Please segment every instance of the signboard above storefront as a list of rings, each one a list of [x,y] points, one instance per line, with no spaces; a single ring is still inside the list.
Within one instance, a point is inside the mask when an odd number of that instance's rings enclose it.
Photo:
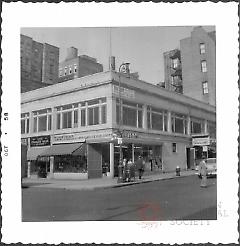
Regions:
[[[205,136],[206,137],[193,137],[192,140],[192,145],[195,146],[205,146],[210,145],[210,138]]]
[[[50,145],[50,135],[44,135],[46,136],[41,136],[31,137],[30,140],[30,146],[33,147],[48,146]]]
[[[79,133],[66,134],[56,135],[52,136],[52,144],[69,143],[82,143],[87,141],[85,140],[99,139],[108,138],[112,137],[112,134],[109,132],[98,132],[100,133],[89,132],[89,134]]]

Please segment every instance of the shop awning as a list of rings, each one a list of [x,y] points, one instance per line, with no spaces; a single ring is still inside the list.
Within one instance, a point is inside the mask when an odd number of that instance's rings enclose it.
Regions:
[[[39,156],[50,147],[34,147],[36,148],[31,148],[31,149],[27,151],[27,160],[32,161],[32,160],[36,160],[38,156]]]
[[[47,150],[42,153],[41,152],[41,156],[51,156],[68,155],[84,155],[85,153],[85,144],[83,143],[73,143],[69,144],[63,144],[53,145],[47,149]]]

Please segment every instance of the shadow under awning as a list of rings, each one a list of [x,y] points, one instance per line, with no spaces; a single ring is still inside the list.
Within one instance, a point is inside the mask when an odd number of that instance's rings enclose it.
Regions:
[[[72,143],[68,144],[63,144],[53,145],[51,146],[46,150],[39,155],[41,156],[52,156],[69,155],[85,155],[86,145],[85,143]]]

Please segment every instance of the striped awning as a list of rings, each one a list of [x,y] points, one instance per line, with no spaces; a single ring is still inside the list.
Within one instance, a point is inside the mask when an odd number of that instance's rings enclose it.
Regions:
[[[83,143],[72,143],[68,144],[63,144],[53,145],[51,146],[43,152],[42,152],[40,156],[52,156],[69,155],[85,155],[85,144]]]

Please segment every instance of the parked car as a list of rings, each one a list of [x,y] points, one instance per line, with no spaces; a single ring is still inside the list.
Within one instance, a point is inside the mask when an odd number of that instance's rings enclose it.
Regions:
[[[217,167],[216,158],[208,158],[204,160],[206,164],[207,168],[207,177],[216,177],[217,173]],[[202,179],[202,175],[200,165],[198,165],[195,170],[197,171],[196,173],[200,179],[201,177]]]

